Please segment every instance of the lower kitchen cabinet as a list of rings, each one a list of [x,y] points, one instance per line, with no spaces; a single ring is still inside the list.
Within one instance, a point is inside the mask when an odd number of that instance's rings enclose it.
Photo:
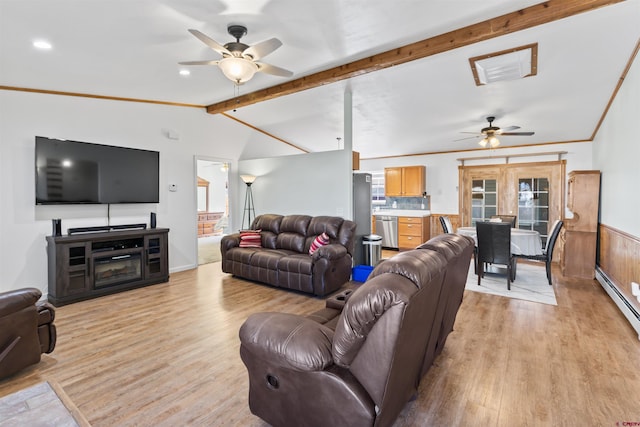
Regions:
[[[423,243],[430,239],[430,225],[429,216],[423,217],[398,217],[398,245],[400,249],[413,249]]]

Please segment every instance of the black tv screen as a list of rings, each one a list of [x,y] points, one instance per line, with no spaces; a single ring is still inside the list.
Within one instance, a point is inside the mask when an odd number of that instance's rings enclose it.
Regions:
[[[154,151],[103,145],[83,142],[55,139],[37,136],[35,144],[36,194],[36,204],[111,204],[134,203],[159,203],[159,153]]]

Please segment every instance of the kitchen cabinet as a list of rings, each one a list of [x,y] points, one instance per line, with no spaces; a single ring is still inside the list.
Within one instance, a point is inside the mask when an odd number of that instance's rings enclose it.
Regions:
[[[430,216],[418,217],[402,217],[402,216],[398,218],[398,245],[400,249],[414,249],[414,248],[430,239]]]
[[[385,197],[422,197],[426,187],[426,170],[425,166],[409,166],[407,167],[399,167],[385,168]]]
[[[600,171],[573,171],[568,174],[567,208],[573,213],[573,218],[564,220],[564,226],[561,235],[562,248],[560,263],[563,276],[590,279],[595,278],[595,271],[599,201]]]

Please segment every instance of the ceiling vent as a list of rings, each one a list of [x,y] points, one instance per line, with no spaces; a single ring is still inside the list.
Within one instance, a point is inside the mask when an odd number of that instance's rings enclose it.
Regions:
[[[533,76],[537,74],[537,52],[538,44],[532,44],[476,57],[469,59],[476,85],[480,86],[500,81],[514,80],[527,77]]]

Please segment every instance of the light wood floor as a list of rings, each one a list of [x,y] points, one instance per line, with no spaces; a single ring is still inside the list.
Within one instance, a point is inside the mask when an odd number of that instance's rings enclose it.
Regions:
[[[248,377],[239,356],[238,328],[250,313],[261,311],[281,311],[306,314],[324,306],[324,300],[239,280],[222,273],[218,262],[194,270],[172,274],[171,282],[57,308],[58,345],[52,355],[43,355],[43,361],[0,383],[0,397],[42,381],[56,381],[93,426],[265,426],[247,407]],[[612,426],[626,422],[640,422],[640,344],[636,334],[597,282],[568,280],[557,277],[553,280],[559,306],[550,306],[466,291],[455,327],[442,353],[421,383],[418,398],[407,405],[395,426]]]

